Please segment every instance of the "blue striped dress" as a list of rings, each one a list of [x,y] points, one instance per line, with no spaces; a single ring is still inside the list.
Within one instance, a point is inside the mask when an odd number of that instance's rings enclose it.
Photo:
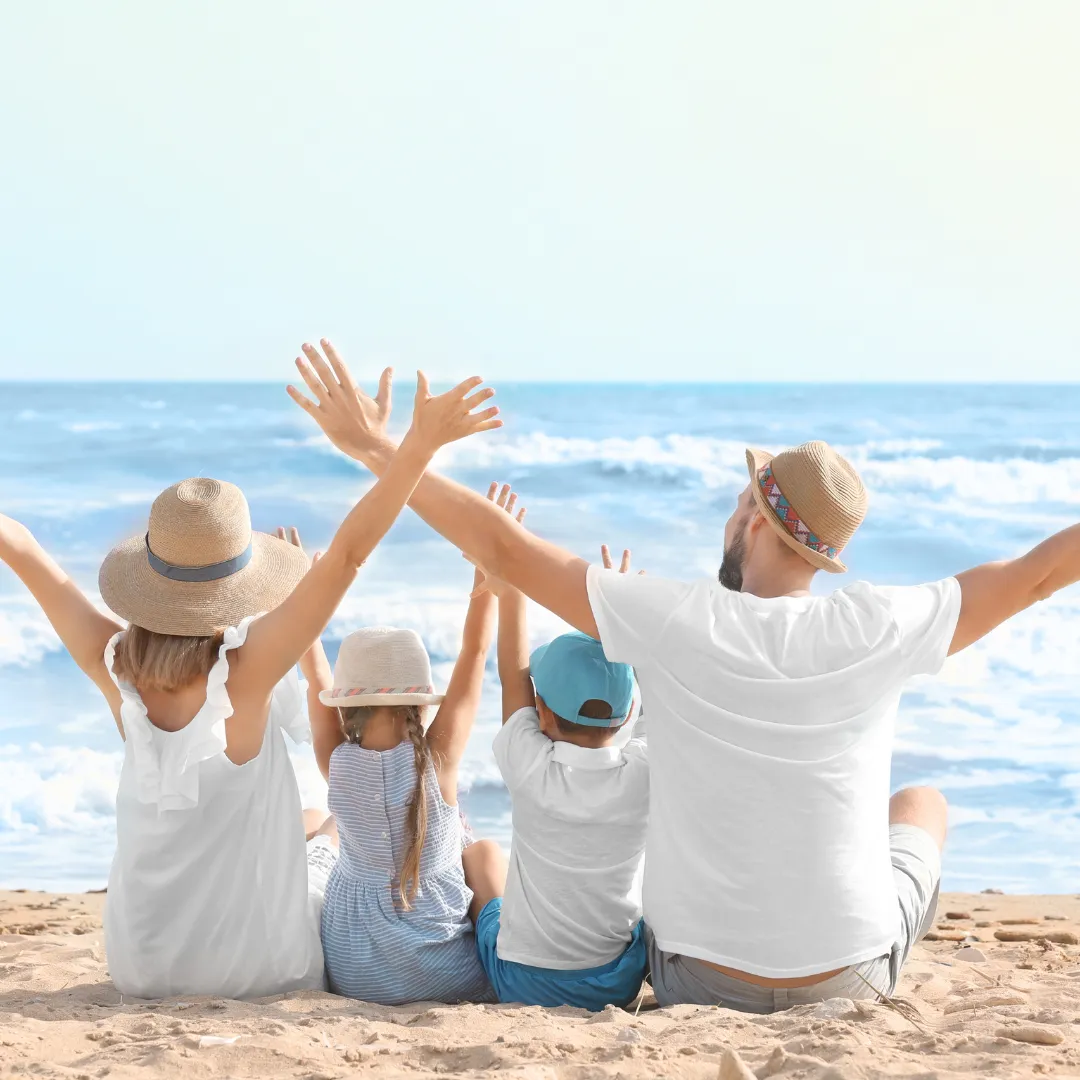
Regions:
[[[462,822],[458,809],[444,802],[433,766],[429,764],[426,787],[428,826],[421,858],[419,890],[408,912],[394,903],[398,878],[408,845],[407,813],[417,783],[412,743],[405,742],[388,751],[370,751],[350,742],[339,745],[330,760],[329,808],[336,818],[340,839],[340,856],[327,883],[321,929],[327,972],[332,990],[349,997],[389,1005],[425,1000],[448,1002],[496,1000],[480,962],[468,910],[472,897],[462,872]]]

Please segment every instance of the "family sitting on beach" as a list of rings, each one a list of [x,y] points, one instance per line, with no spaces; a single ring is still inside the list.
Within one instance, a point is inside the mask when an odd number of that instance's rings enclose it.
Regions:
[[[439,447],[502,424],[476,377],[437,397],[419,374],[411,427],[398,446],[387,435],[392,376],[386,371],[373,398],[360,389],[328,341],[296,361],[314,400],[288,389],[338,449],[363,463],[378,479],[344,520],[325,552],[309,561],[295,532],[253,533],[244,495],[229,482],[190,478],[167,489],[152,504],[147,532],[117,545],[100,567],[100,597],[127,627],[97,609],[20,524],[0,514],[0,557],[32,592],[74,660],[105,695],[126,746],[116,805],[117,844],[104,915],[109,972],[119,992],[143,998],[203,994],[250,998],[315,987],[378,1003],[498,1001],[599,1010],[633,1003],[647,978],[660,1005],[689,1002],[763,1013],[817,1000],[891,995],[907,955],[934,920],[946,827],[946,800],[929,787],[889,793],[893,730],[902,687],[1036,601],[1080,578],[1080,525],[1059,533],[1020,558],[985,565],[925,586],[891,587],[857,583],[825,596],[810,594],[816,571],[845,572],[841,554],[865,516],[868,495],[853,467],[822,441],[776,454],[747,450],[748,481],[725,528],[719,578],[681,582],[628,573],[630,559],[593,565],[529,533],[508,486],[476,494],[428,469]],[[362,565],[407,504],[476,566],[458,660],[444,694],[437,691],[421,638],[409,629],[367,628],[347,636],[332,674],[319,638]],[[510,864],[492,840],[475,840],[458,806],[458,769],[476,714],[495,622],[503,724],[492,749],[513,803]],[[329,815],[303,810],[282,732],[308,737],[329,788]],[[528,654],[525,598],[539,602],[575,629]],[[295,669],[307,678],[307,713]]]

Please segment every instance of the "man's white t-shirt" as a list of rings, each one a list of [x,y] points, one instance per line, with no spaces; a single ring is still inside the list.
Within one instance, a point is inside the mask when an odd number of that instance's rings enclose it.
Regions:
[[[494,754],[513,803],[513,830],[510,862],[496,949],[500,959],[548,969],[577,970],[602,966],[623,953],[641,916],[641,887],[649,797],[649,775],[645,743],[637,727],[626,745],[588,748],[550,739],[541,732],[536,709],[526,707],[511,715],[494,740]]]
[[[960,610],[960,587],[955,578],[915,587],[877,587],[861,582],[827,596],[765,598],[729,591],[715,581],[682,582],[620,574],[593,566],[588,570],[588,592],[606,657],[635,667],[649,724],[650,806],[643,900],[645,918],[660,948],[772,979],[818,974],[888,953],[897,937],[899,914],[890,861],[888,823],[891,753],[895,719],[903,683],[910,675],[937,673],[947,655]]]

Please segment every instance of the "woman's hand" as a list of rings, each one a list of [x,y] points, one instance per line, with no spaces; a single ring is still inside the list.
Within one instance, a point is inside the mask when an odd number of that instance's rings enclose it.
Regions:
[[[302,345],[304,357],[298,357],[295,362],[300,373],[316,400],[312,402],[291,384],[287,388],[290,397],[314,419],[333,444],[344,453],[356,458],[386,439],[386,430],[391,408],[393,370],[387,367],[382,373],[377,394],[373,399],[360,388],[330,342],[323,338],[321,342],[326,358],[311,344]]]
[[[504,484],[500,487],[497,482],[492,482],[487,493],[487,498],[513,517],[517,523],[522,524],[527,512],[525,507],[517,507],[518,493],[513,492],[509,484]],[[517,590],[501,579],[490,574],[474,562],[476,573],[471,599],[487,591],[501,599],[508,595],[517,593]]]
[[[479,376],[471,377],[444,394],[432,396],[426,375],[418,370],[412,426],[406,436],[406,441],[411,441],[426,453],[432,454],[446,444],[460,440],[472,434],[501,427],[503,422],[496,419],[499,409],[493,406],[475,412],[496,393],[492,388],[477,390],[483,381]]]

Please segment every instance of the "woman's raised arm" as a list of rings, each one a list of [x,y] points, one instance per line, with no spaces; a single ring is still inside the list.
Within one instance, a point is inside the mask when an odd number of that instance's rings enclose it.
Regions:
[[[121,694],[104,664],[104,652],[109,639],[123,627],[96,609],[74,582],[45,551],[27,528],[13,519],[0,514],[0,559],[10,567],[32,594],[77,665],[99,688],[108,702],[121,735],[124,735],[120,717]]]
[[[252,702],[269,698],[275,686],[321,634],[362,564],[366,560],[401,512],[435,452],[442,446],[477,432],[500,426],[494,407],[476,411],[495,391],[476,389],[482,380],[472,377],[443,395],[431,396],[425,375],[419,373],[412,425],[385,473],[345,518],[321,559],[315,563],[286,600],[274,610],[253,623],[229,681],[231,694]],[[259,751],[266,720],[256,721],[262,710],[256,709],[243,732],[229,731],[229,758],[241,762]],[[336,383],[323,392],[358,394],[356,387]]]

